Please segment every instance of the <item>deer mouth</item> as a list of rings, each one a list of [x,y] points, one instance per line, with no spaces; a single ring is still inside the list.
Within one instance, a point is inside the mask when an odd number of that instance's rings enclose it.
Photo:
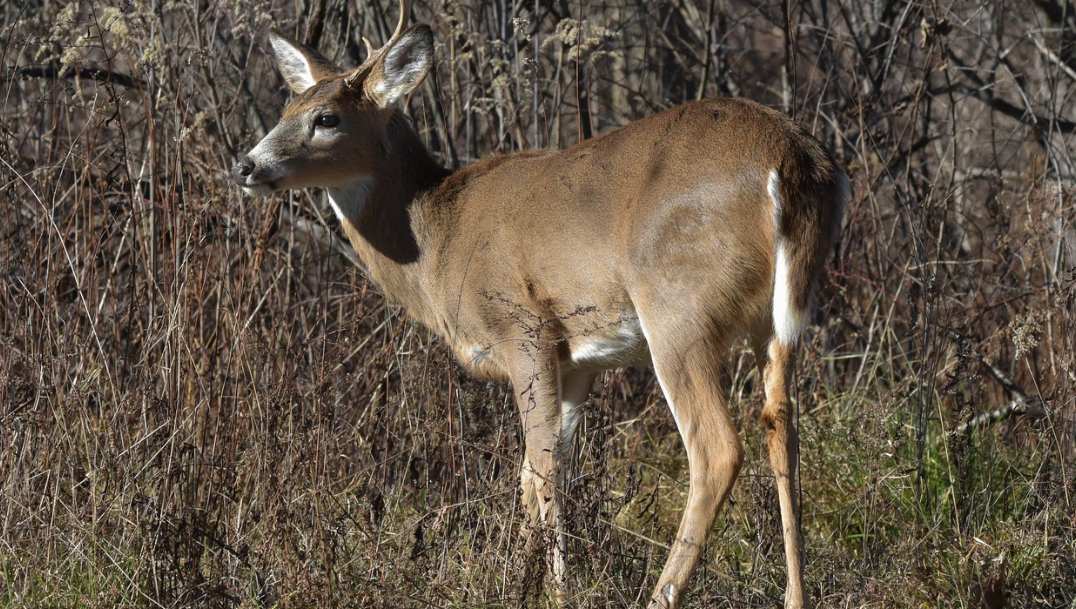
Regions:
[[[278,172],[266,167],[251,168],[244,172],[239,170],[239,164],[234,170],[233,168],[232,177],[234,183],[239,186],[249,195],[264,195],[269,194],[279,189],[281,177]]]
[[[249,194],[267,194],[277,189],[279,178],[273,171],[269,171],[264,167],[257,167],[255,163],[249,156],[243,155],[232,169],[230,173],[233,183],[241,187]]]
[[[240,185],[248,195],[255,196],[267,195],[272,193],[277,190],[275,182],[268,182],[250,183],[245,183]]]

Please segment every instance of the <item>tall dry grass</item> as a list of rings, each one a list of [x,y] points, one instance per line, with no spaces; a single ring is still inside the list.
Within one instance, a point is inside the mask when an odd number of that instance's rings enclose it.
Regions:
[[[348,256],[319,192],[295,192],[265,200],[247,200],[224,179],[226,167],[272,125],[286,95],[264,52],[264,32],[271,25],[315,45],[342,64],[361,60],[360,34],[380,41],[395,21],[395,3],[306,0],[28,2],[0,5],[0,219],[0,604],[13,607],[240,606],[474,607],[543,604],[542,569],[517,548],[519,427],[505,387],[468,381],[438,342],[386,303]],[[745,95],[790,111],[833,149],[853,177],[855,193],[820,315],[798,375],[808,586],[816,607],[1071,607],[1076,600],[1076,391],[1074,151],[1076,72],[1076,12],[1068,0],[997,3],[906,0],[497,2],[418,2],[414,17],[435,27],[437,69],[408,109],[418,129],[447,166],[495,152],[563,145],[698,96]],[[647,371],[604,374],[586,416],[569,483],[570,579],[578,607],[640,606],[661,565],[686,492],[685,462],[674,427]],[[751,457],[698,572],[687,606],[768,607],[780,604],[784,573],[775,495],[754,420],[759,403],[751,358],[740,348],[730,354],[726,381]]]

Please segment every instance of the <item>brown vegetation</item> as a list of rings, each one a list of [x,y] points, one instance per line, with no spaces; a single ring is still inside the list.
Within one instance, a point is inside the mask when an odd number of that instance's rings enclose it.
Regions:
[[[273,123],[286,94],[263,45],[271,25],[348,65],[362,60],[362,35],[377,44],[393,26],[395,0],[273,0],[121,2],[31,0],[0,4],[0,424],[0,606],[200,606],[511,607],[544,603],[540,567],[523,561],[518,543],[519,425],[505,387],[467,380],[443,346],[385,302],[354,264],[319,191],[251,200],[227,183],[225,171]],[[815,328],[798,372],[808,590],[819,607],[1070,607],[1076,600],[1076,153],[1076,7],[1068,0],[985,3],[955,0],[588,1],[506,2],[417,2],[414,20],[432,25],[438,40],[436,70],[408,106],[415,125],[444,165],[459,166],[491,153],[569,144],[697,96],[742,95],[785,109],[833,149],[852,177],[855,192]],[[660,568],[686,492],[685,462],[675,429],[649,371],[607,373],[585,417],[570,482],[570,582],[580,607],[640,606]],[[781,601],[784,572],[776,498],[757,427],[758,383],[747,349],[734,351],[727,378],[749,456],[729,509],[719,519],[686,606],[772,607]]]

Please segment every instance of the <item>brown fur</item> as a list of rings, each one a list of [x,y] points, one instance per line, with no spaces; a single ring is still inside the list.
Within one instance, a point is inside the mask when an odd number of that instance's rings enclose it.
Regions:
[[[735,479],[744,454],[718,384],[721,355],[735,339],[746,336],[755,344],[766,386],[764,417],[780,497],[789,572],[787,607],[804,606],[797,513],[793,494],[796,435],[789,414],[786,383],[796,347],[773,340],[773,283],[777,239],[788,247],[792,299],[804,311],[840,223],[839,170],[819,143],[783,115],[745,99],[714,99],[683,105],[562,150],[499,155],[450,174],[434,163],[407,122],[367,93],[382,75],[376,60],[354,72],[327,80],[298,96],[285,111],[282,125],[326,108],[342,113],[350,136],[335,153],[334,168],[319,167],[315,176],[294,176],[290,185],[334,187],[342,174],[374,177],[375,183],[361,210],[341,218],[346,235],[384,293],[448,342],[471,373],[513,382],[526,440],[521,482],[527,511],[549,526],[558,526],[556,484],[561,441],[571,439],[560,405],[582,402],[598,369],[631,364],[653,365],[676,418],[689,456],[690,492],[681,525],[653,597],[654,606],[676,606],[712,523]],[[776,216],[767,188],[770,171],[780,175],[781,212]],[[559,585],[563,577],[562,536],[555,553],[554,575]],[[645,344],[633,342],[633,323],[646,335]],[[603,353],[588,360],[579,353]]]

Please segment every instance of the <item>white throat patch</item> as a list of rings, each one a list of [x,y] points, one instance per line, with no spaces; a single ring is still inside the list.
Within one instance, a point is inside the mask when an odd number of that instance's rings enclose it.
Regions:
[[[347,222],[353,226],[357,226],[358,219],[373,189],[375,181],[372,177],[364,177],[349,185],[343,187],[327,189],[328,199],[337,217],[342,223]]]

